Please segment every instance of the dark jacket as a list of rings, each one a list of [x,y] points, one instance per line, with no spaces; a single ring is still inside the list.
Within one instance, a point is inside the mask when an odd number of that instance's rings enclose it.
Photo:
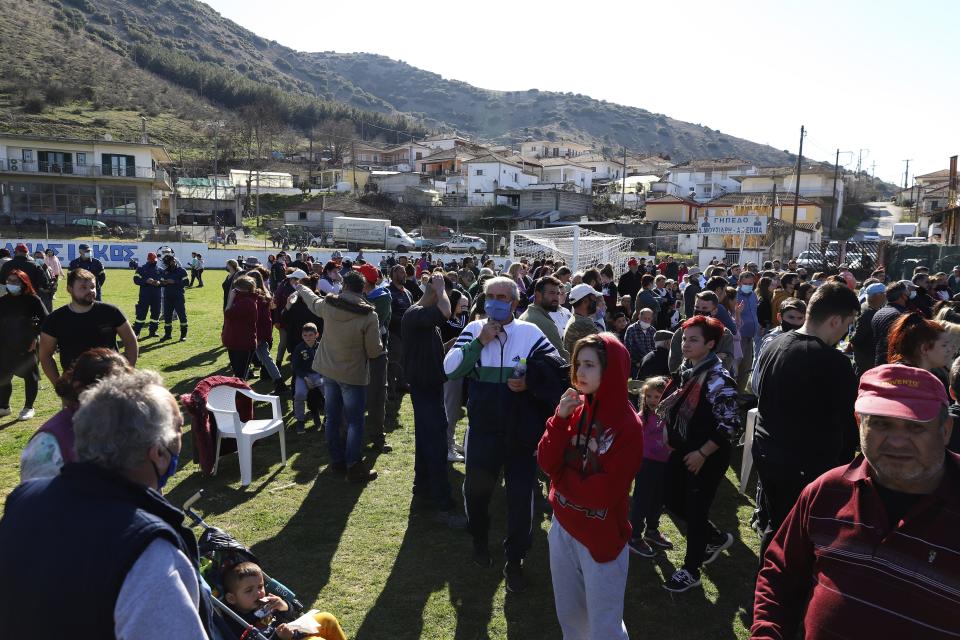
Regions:
[[[169,541],[198,569],[198,548],[193,532],[183,525],[184,514],[157,492],[90,463],[66,464],[59,476],[28,481],[15,489],[7,499],[4,516],[0,523],[0,572],[5,577],[0,583],[0,614],[3,618],[4,636],[20,638],[35,637],[38,623],[51,615],[51,603],[56,603],[58,632],[72,638],[114,638],[114,608],[127,573],[150,543],[159,538]],[[210,630],[212,610],[207,592],[200,587],[200,620]]]
[[[654,351],[647,353],[643,358],[640,365],[637,376],[637,380],[645,380],[648,378],[656,376],[669,376],[670,374],[668,363],[669,348],[663,347],[657,347]]]
[[[872,325],[872,321],[878,310],[869,308],[865,303],[857,320],[852,334],[850,338],[850,343],[853,347],[856,372],[858,376],[862,376],[865,372],[874,366],[875,358],[875,343]]]
[[[684,305],[684,317],[689,318],[693,316],[695,304],[696,296],[702,289],[699,282],[699,275],[692,278],[692,280],[683,291]]]
[[[257,295],[252,292],[246,292],[236,291],[231,305],[224,313],[224,322],[221,334],[222,342],[226,349],[238,351],[251,351],[256,349],[257,343]]]
[[[189,284],[189,278],[187,272],[180,264],[175,262],[170,268],[164,268],[161,272],[161,276],[164,281],[164,295],[167,300],[182,300],[184,297],[184,290]]]
[[[70,262],[67,271],[73,271],[79,268],[84,269],[92,273],[95,277],[98,288],[103,285],[106,279],[105,270],[101,261],[91,257],[88,261],[78,257]]]
[[[895,303],[889,303],[875,313],[871,322],[874,344],[874,366],[878,366],[887,363],[888,337],[890,329],[895,321],[903,314],[907,312],[907,309]]]
[[[295,377],[305,378],[310,375],[316,373],[312,367],[320,341],[316,341],[312,347],[307,345],[305,342],[300,342],[293,351],[293,356],[291,359],[293,372]]]
[[[47,311],[39,297],[22,293],[18,295],[8,294],[0,298],[0,377],[15,371],[22,371],[21,367],[25,365],[32,367],[36,365],[36,350],[32,353],[28,352],[30,345],[34,343],[39,335],[42,322],[47,315]]]
[[[661,306],[661,300],[652,289],[642,289],[638,294],[635,300],[634,307],[635,310],[639,311],[645,308],[650,308],[654,313],[654,318],[657,318],[660,312]]]
[[[641,289],[641,280],[643,275],[639,270],[635,273],[628,270],[620,277],[618,285],[619,292],[621,296],[625,295],[629,295],[632,301],[636,300],[638,294]]]
[[[140,287],[139,296],[141,300],[154,298],[159,299],[161,295],[161,288],[160,281],[163,276],[161,270],[156,262],[147,262],[137,268],[134,274],[133,279],[134,284]],[[148,284],[147,281],[151,279],[155,280],[155,284]]]

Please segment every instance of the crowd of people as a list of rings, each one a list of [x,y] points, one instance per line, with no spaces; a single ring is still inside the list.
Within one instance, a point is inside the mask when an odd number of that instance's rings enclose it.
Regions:
[[[794,261],[703,265],[630,258],[622,275],[612,263],[577,270],[549,257],[508,261],[472,256],[450,260],[387,255],[377,264],[335,253],[326,261],[282,251],[263,264],[255,256],[228,261],[224,280],[222,342],[237,384],[259,375],[272,382],[275,395],[293,395],[293,433],[323,432],[329,456],[328,472],[359,484],[374,481],[373,454],[390,453],[384,424],[408,394],[414,415],[414,499],[443,526],[470,533],[473,562],[480,570],[492,566],[490,502],[503,481],[506,525],[502,544],[504,587],[515,594],[529,587],[525,568],[537,510],[550,516],[549,566],[558,620],[565,638],[627,638],[624,598],[631,554],[647,560],[682,545],[683,563],[664,578],[663,588],[676,595],[700,586],[704,566],[723,560],[737,533],[719,529],[716,498],[753,410],[752,455],[758,476],[753,526],[760,535],[752,637],[862,637],[956,637],[960,547],[952,534],[959,515],[960,443],[951,426],[960,411],[960,265],[948,276],[918,265],[911,279],[893,280],[881,269],[859,283],[846,266],[810,274]],[[19,247],[1,267],[0,321],[5,348],[0,355],[0,415],[8,415],[13,379],[23,378],[26,400],[20,419],[32,418],[41,368],[64,403],[22,450],[20,487],[10,495],[0,527],[0,567],[19,590],[44,594],[44,575],[100,537],[81,563],[103,569],[63,613],[76,616],[80,635],[154,638],[150,622],[177,612],[176,638],[215,636],[209,597],[198,571],[196,543],[177,510],[158,493],[178,466],[182,417],[158,375],[136,368],[140,331],[156,337],[162,310],[167,341],[176,316],[182,341],[189,339],[184,290],[202,281],[203,257],[195,253],[185,269],[169,248],[151,254],[132,276],[140,291],[132,326],[120,309],[101,300],[105,271],[86,251],[65,270],[53,256]],[[287,639],[286,601],[265,591],[261,569],[249,561],[225,573],[226,601],[243,620]],[[9,591],[0,608],[15,625],[44,598],[24,603]],[[683,525],[683,540],[670,540],[659,524],[665,512]],[[334,616],[317,614],[324,638],[344,637]],[[449,465],[463,463],[462,502],[449,481]],[[55,310],[51,301],[62,277],[71,300]],[[66,543],[57,534],[69,525],[78,534]],[[461,443],[455,427],[466,414],[468,427]]]

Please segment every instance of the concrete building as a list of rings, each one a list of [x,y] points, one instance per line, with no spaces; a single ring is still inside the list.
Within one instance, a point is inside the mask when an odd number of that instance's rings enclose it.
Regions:
[[[108,136],[95,140],[23,135],[0,134],[0,222],[57,226],[89,226],[93,223],[151,226],[157,223],[163,198],[174,190],[171,180],[163,166],[172,161],[163,147],[155,144],[114,141]]]
[[[536,159],[552,157],[554,158],[561,157],[574,158],[592,151],[590,146],[585,145],[570,141],[563,141],[538,140],[536,141],[528,141],[521,144],[521,155],[525,158]]]
[[[489,154],[468,161],[463,164],[467,180],[467,189],[468,205],[479,206],[502,204],[510,204],[510,199],[505,195],[501,195],[496,192],[502,189],[514,189],[521,190],[530,185],[539,183],[537,176],[524,172],[522,164],[493,154]]]
[[[737,178],[741,176],[755,175],[760,172],[755,165],[744,160],[733,158],[694,160],[672,166],[660,181],[667,184],[666,188],[655,189],[672,195],[696,200],[702,202],[726,193],[739,191],[741,185]]]

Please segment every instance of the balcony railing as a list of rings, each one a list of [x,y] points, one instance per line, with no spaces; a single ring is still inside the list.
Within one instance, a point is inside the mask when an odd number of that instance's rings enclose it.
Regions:
[[[45,175],[56,175],[91,178],[106,177],[112,177],[146,179],[169,183],[169,175],[162,169],[155,169],[151,167],[118,167],[97,164],[89,165],[80,165],[72,163],[57,163],[30,161],[24,161],[17,159],[0,159],[0,172]]]

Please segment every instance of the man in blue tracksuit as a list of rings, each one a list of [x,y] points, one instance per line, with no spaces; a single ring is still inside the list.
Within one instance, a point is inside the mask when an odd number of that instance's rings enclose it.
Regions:
[[[756,275],[749,271],[744,271],[738,279],[736,302],[738,307],[742,305],[740,313],[741,324],[739,333],[742,349],[742,356],[737,371],[737,387],[740,394],[745,393],[750,374],[753,368],[754,356],[754,342],[759,329],[759,324],[757,312],[759,299],[754,289],[756,279]]]
[[[513,318],[519,299],[517,284],[509,278],[497,277],[485,282],[486,318],[469,323],[444,358],[444,371],[449,379],[467,378],[468,384],[468,406],[469,426],[465,447],[466,468],[463,490],[469,529],[473,537],[475,564],[488,567],[492,562],[488,547],[489,516],[488,506],[502,469],[504,475],[507,507],[508,529],[504,545],[507,561],[504,571],[508,591],[521,591],[526,587],[521,565],[531,543],[534,489],[536,485],[536,449],[544,424],[535,407],[536,389],[528,390],[526,376],[514,377],[515,366],[538,355],[556,354],[556,350],[537,325]]]
[[[161,340],[171,340],[173,315],[175,311],[179,320],[181,342],[186,340],[188,325],[185,303],[184,289],[189,285],[189,278],[185,269],[180,265],[171,253],[163,257],[163,269],[160,274],[163,288],[164,334]]]
[[[133,277],[134,284],[140,287],[139,298],[135,308],[136,319],[133,328],[138,338],[143,327],[146,323],[148,310],[150,316],[148,337],[156,337],[157,335],[162,299],[161,271],[157,262],[157,254],[150,252],[147,257],[147,263],[137,268]]]

